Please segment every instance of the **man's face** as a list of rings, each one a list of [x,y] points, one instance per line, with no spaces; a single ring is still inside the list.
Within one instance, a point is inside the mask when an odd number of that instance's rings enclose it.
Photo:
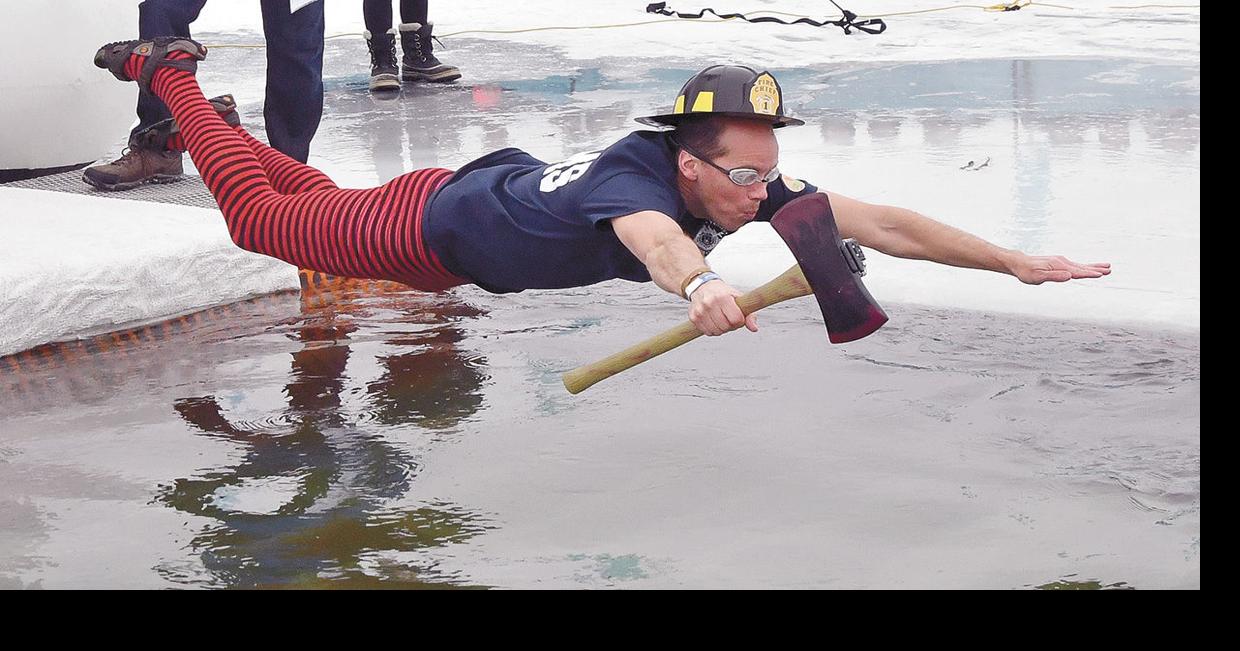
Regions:
[[[767,198],[767,183],[760,181],[748,186],[739,186],[732,182],[726,173],[683,151],[680,153],[682,173],[688,181],[694,195],[707,214],[696,216],[707,218],[729,231],[734,231],[754,219],[761,202]],[[725,170],[742,167],[754,169],[764,176],[778,165],[778,144],[770,125],[757,120],[733,119],[726,122],[719,141],[724,153],[711,160]]]

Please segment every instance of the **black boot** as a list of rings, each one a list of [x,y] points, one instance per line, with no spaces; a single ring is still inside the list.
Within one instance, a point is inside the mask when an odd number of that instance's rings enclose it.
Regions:
[[[371,61],[369,88],[371,92],[398,90],[400,86],[399,73],[396,54],[396,29],[389,29],[388,32],[374,36],[367,30],[363,32],[369,49]]]
[[[401,44],[404,54],[401,64],[401,78],[406,81],[450,82],[460,78],[461,74],[458,68],[441,63],[432,53],[432,33],[433,23],[423,25],[418,23],[406,23],[399,26]]]

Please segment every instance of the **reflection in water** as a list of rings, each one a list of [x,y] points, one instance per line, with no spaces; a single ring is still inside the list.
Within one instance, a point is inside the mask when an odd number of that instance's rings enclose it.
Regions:
[[[465,360],[454,346],[460,339],[461,333],[453,328],[439,332],[438,338],[417,352],[379,358],[384,370],[382,377],[366,385],[375,418],[381,423],[395,425],[412,422],[430,429],[440,430],[452,427],[465,418],[477,412],[482,407],[481,379],[477,360]],[[451,396],[453,400],[444,400],[444,396]]]
[[[894,142],[898,137],[903,120],[901,117],[888,115],[872,117],[868,122],[868,131],[873,142],[878,143],[883,143]]]
[[[962,130],[965,125],[963,120],[952,114],[933,114],[921,120],[922,130],[924,141],[927,147],[933,150],[943,150],[954,151],[958,149]]]
[[[1021,250],[1034,251],[1043,249],[1041,238],[1049,218],[1051,194],[1049,181],[1052,177],[1051,148],[1044,142],[1074,144],[1080,139],[1061,135],[1073,129],[1073,121],[1057,120],[1068,124],[1051,124],[1038,108],[1039,94],[1037,90],[1034,61],[1011,61],[1013,105],[1012,153],[1018,175],[1015,179],[1013,221],[1011,231],[1013,247]],[[1040,138],[1040,134],[1047,134],[1047,138]]]
[[[45,344],[0,358],[0,408],[10,415],[43,410],[51,404],[86,405],[114,398],[125,384],[144,381],[150,386],[159,386],[175,380],[166,377],[177,364],[184,362],[186,343],[223,338],[228,331],[237,336],[237,325],[276,321],[286,314],[295,301],[288,293],[279,293],[206,309],[156,323],[80,339]]]
[[[847,148],[853,146],[855,141],[857,116],[851,112],[834,112],[824,115],[819,121],[819,127],[823,141],[828,147]]]
[[[484,407],[487,359],[464,349],[465,332],[459,323],[484,313],[449,294],[425,294],[394,283],[333,278],[304,271],[300,296],[284,293],[206,310],[156,324],[77,341],[48,345],[0,359],[0,410],[7,416],[41,420],[44,413],[84,412],[105,428],[122,423],[130,411],[148,412],[168,394],[172,402],[166,421],[189,423],[193,432],[231,447],[229,462],[160,482],[153,502],[199,517],[186,522],[194,559],[166,557],[153,569],[173,583],[218,587],[449,587],[453,578],[418,558],[416,552],[469,539],[489,526],[484,517],[452,504],[415,499],[410,490],[420,465],[413,450],[435,443]],[[256,419],[229,414],[239,394],[259,393],[282,385],[284,403]],[[297,343],[289,366],[262,364],[260,360],[279,359],[287,338]],[[215,393],[177,394],[203,385],[224,386]],[[136,422],[168,430],[163,421],[149,422],[143,417]]]
[[[1187,155],[1193,152],[1200,146],[1200,111],[1178,108],[1169,111],[1147,112],[1141,116],[1140,123],[1151,143],[1158,148],[1174,153]]]
[[[368,306],[355,295],[335,296],[337,302],[317,307],[323,296],[305,295],[302,323],[291,334],[303,347],[292,355],[284,410],[258,422],[234,422],[214,395],[176,399],[174,411],[201,435],[230,441],[243,451],[237,460],[172,482],[159,490],[155,502],[216,521],[195,536],[189,546],[201,555],[202,569],[168,564],[157,569],[169,581],[222,587],[440,587],[448,577],[435,575],[433,566],[417,569],[393,556],[465,540],[487,528],[483,518],[447,503],[400,506],[419,468],[416,461],[390,441],[392,433],[371,425],[417,426],[436,431],[452,428],[481,408],[485,359],[467,357],[456,346],[463,336],[450,319],[481,314],[477,309],[457,303],[436,304],[416,292],[387,296],[380,306],[404,312],[431,327],[415,333],[404,333],[386,341],[410,352],[380,357],[381,377],[365,387],[373,412],[353,416],[344,401],[351,337],[360,329],[353,317],[367,316]]]
[[[1130,137],[1131,117],[1121,115],[1109,120],[1101,122],[1098,126],[1099,144],[1105,151],[1119,153],[1126,153],[1130,146],[1131,141]]]

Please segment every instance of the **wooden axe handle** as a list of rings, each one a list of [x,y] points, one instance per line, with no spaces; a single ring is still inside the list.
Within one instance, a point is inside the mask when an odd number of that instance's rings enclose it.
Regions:
[[[582,366],[563,374],[562,379],[567,390],[572,394],[576,394],[605,379],[697,338],[701,333],[690,321],[682,324],[601,360]],[[812,290],[799,266],[794,264],[789,270],[767,283],[737,298],[737,303],[746,316],[756,311],[779,302],[811,294]]]

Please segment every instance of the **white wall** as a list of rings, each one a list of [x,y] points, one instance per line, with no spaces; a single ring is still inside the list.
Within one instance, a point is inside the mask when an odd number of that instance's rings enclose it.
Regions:
[[[123,141],[136,118],[135,107],[137,92],[135,83],[123,84],[93,65],[93,55],[103,43],[137,37],[137,3],[131,0],[0,0],[0,113],[0,169],[46,168],[90,161],[112,153],[117,143]]]

